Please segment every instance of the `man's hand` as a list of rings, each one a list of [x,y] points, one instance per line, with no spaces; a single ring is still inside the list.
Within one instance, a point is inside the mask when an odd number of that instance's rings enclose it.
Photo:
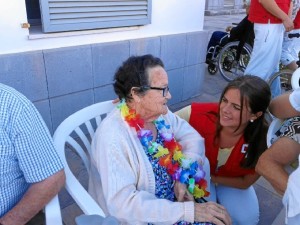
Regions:
[[[285,28],[286,32],[290,31],[294,29],[294,26],[293,22],[290,17],[286,17],[286,19],[282,20],[283,24]]]
[[[232,26],[227,26],[225,30],[226,32],[230,32],[232,28]]]

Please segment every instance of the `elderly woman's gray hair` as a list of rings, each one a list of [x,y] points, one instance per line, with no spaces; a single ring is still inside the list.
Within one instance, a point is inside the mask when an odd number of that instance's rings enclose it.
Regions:
[[[114,77],[114,85],[113,83],[115,93],[118,95],[119,99],[125,98],[125,100],[132,100],[131,93],[131,89],[136,87],[135,91],[139,94],[143,95],[143,93],[148,89],[143,89],[143,86],[149,86],[149,77],[148,70],[157,66],[164,67],[163,62],[158,58],[151,55],[145,55],[141,56],[132,56],[125,61],[123,63],[117,70]]]

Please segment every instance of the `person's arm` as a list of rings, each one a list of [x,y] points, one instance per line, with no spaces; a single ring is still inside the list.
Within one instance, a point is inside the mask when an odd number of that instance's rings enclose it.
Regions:
[[[249,174],[244,176],[238,177],[231,177],[217,176],[211,175],[211,178],[212,182],[218,185],[220,184],[225,185],[231,187],[242,189],[245,189],[249,187],[256,182],[259,177],[259,174],[255,173],[253,174]]]
[[[284,167],[294,161],[298,156],[300,152],[299,145],[297,142],[286,137],[283,137],[278,140],[268,149],[261,155],[256,166],[256,171],[268,180],[277,192],[283,195],[286,189],[288,180],[288,176],[289,176]]]
[[[1,218],[0,217],[0,222],[4,225],[23,225],[36,215],[54,196],[58,193],[63,186],[65,182],[65,174],[63,170],[60,171],[40,182],[34,183],[31,185],[23,197],[18,204],[9,211]]]
[[[295,110],[295,109],[291,104],[289,99],[290,93],[285,93],[281,95],[272,100],[269,106],[269,110],[274,116],[278,118],[283,119],[296,116],[300,116],[300,112]]]
[[[292,18],[293,6],[293,1],[291,1],[290,4],[290,6],[288,14],[289,17]]]
[[[282,20],[282,22],[287,32],[293,29],[294,27],[293,21],[291,19],[286,13],[282,11],[276,3],[275,0],[259,0],[259,1],[266,10],[273,15],[278,18]]]

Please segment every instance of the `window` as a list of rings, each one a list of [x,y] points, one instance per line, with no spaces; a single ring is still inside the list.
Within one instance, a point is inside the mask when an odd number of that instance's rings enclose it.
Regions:
[[[41,15],[40,11],[39,0],[25,0],[26,5],[27,15],[28,22],[32,25],[41,25]]]
[[[35,17],[41,18],[44,33],[45,32],[56,32],[93,29],[121,27],[128,26],[133,26],[149,24],[151,21],[151,0],[40,0],[40,15],[37,9],[36,4],[38,0],[26,0],[26,5],[29,24],[37,18]]]

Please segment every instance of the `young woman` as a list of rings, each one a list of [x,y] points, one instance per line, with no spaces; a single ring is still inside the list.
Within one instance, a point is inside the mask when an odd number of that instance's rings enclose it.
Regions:
[[[259,77],[246,75],[237,78],[228,84],[221,96],[219,103],[192,103],[191,110],[190,124],[204,137],[205,141],[206,155],[210,163],[211,175],[211,194],[210,199],[224,205],[232,218],[233,224],[240,225],[254,225],[258,223],[259,217],[259,207],[257,197],[254,189],[251,185],[260,177],[255,171],[255,166],[259,157],[267,147],[266,142],[267,125],[264,118],[265,113],[270,101],[271,97],[270,89],[267,83]]]

